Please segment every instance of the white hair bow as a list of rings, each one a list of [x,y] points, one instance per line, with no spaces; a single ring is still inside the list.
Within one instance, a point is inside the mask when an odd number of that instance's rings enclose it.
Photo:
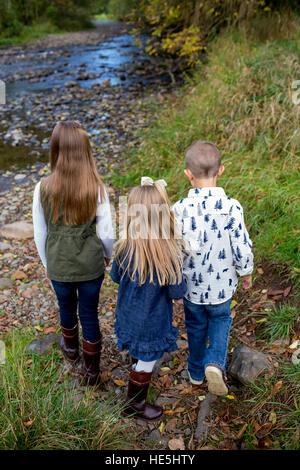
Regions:
[[[153,186],[154,184],[154,183],[153,179],[149,177],[145,176],[141,178],[141,186]],[[160,180],[155,181],[155,183],[157,183],[164,187],[168,186],[167,185],[166,181],[164,179],[160,179]]]

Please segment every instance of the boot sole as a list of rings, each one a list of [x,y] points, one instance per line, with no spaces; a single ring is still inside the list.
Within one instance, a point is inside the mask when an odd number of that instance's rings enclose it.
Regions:
[[[208,370],[205,374],[206,374],[206,378],[208,383],[208,388],[209,392],[215,395],[222,396],[227,395],[228,393],[228,389],[224,381],[220,375],[216,372],[212,370]]]

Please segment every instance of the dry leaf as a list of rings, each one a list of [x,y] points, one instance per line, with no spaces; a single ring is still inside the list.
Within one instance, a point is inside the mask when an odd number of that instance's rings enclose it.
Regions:
[[[35,417],[33,420],[25,422],[24,423],[25,426],[29,427],[33,424],[36,419]]]
[[[248,423],[245,423],[242,427],[238,433],[236,437],[238,439],[240,439],[244,433],[248,425]]]
[[[185,450],[185,447],[184,442],[182,437],[178,437],[180,438],[174,438],[169,441],[168,445],[171,451],[172,450]]]
[[[271,393],[272,395],[279,391],[282,386],[283,382],[282,379],[281,381],[278,381],[273,388]]]
[[[44,331],[45,334],[53,333],[57,332],[56,331],[54,327],[47,327],[49,328],[45,328]]]
[[[120,387],[125,386],[126,386],[126,384],[123,380],[119,379],[115,379],[113,380],[114,382],[117,386],[122,386]]]
[[[263,273],[264,275],[264,273],[263,269],[259,267],[258,269],[257,267],[257,272],[262,275]]]

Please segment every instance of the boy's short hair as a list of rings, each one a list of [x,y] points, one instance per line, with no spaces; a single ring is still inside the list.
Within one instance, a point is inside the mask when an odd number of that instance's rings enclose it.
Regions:
[[[185,156],[186,168],[190,170],[195,178],[203,178],[216,176],[218,172],[221,162],[221,156],[220,152],[218,148],[214,143],[207,141],[201,141],[199,140],[190,145],[187,150]]]

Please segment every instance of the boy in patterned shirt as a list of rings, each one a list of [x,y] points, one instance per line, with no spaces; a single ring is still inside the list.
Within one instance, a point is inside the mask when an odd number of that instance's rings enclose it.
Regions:
[[[184,300],[185,319],[189,346],[188,371],[191,383],[200,385],[206,376],[209,392],[218,395],[226,395],[228,391],[225,374],[226,362],[230,328],[232,322],[230,304],[238,283],[237,274],[243,278],[242,285],[244,289],[249,289],[252,285],[253,258],[251,241],[244,222],[242,206],[238,201],[227,196],[221,187],[216,187],[217,178],[222,175],[224,168],[221,164],[221,155],[216,145],[206,141],[197,141],[187,149],[185,174],[193,187],[185,198],[173,205],[176,220],[186,245],[186,255],[184,263],[184,273],[187,279],[188,287]]]

